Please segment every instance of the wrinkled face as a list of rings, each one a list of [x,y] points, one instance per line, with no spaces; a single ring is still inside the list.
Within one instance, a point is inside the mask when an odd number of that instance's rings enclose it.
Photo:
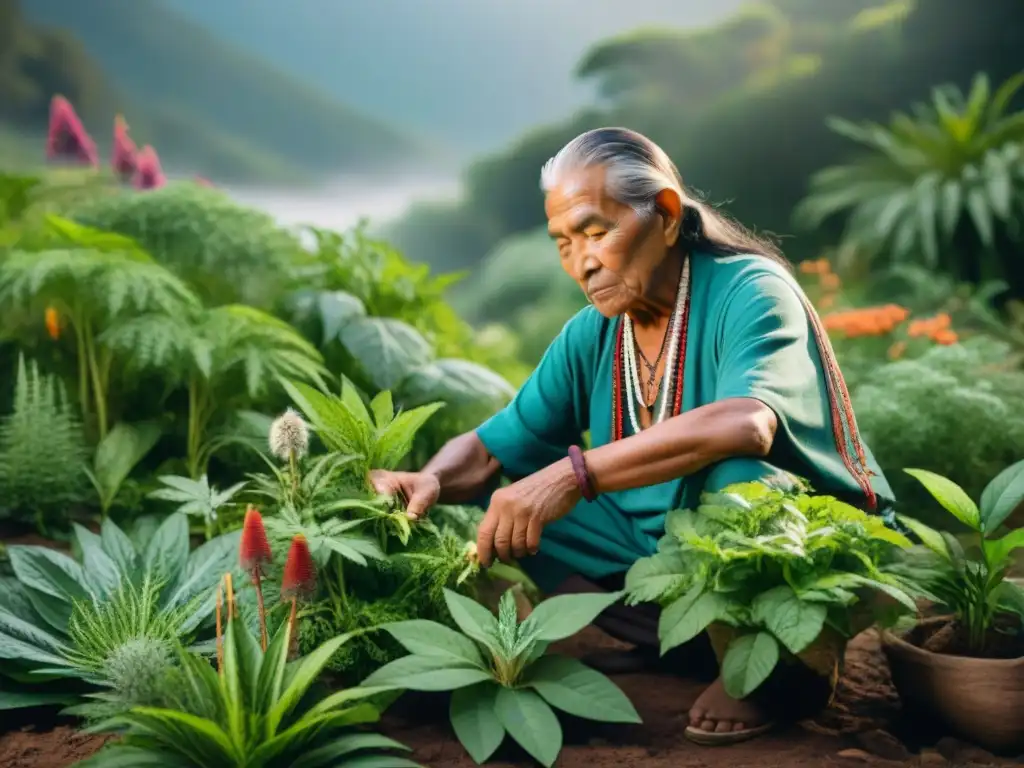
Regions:
[[[611,198],[605,190],[605,170],[599,166],[566,173],[556,188],[547,193],[545,204],[549,234],[558,246],[562,267],[575,279],[597,310],[606,317],[615,317],[640,304],[650,295],[653,276],[675,241],[675,227],[661,214],[641,218],[632,208]]]

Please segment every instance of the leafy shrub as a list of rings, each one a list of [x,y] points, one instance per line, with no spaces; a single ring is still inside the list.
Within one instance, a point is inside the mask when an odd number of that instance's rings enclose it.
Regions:
[[[450,718],[457,737],[477,763],[483,763],[499,748],[507,733],[543,766],[552,766],[562,748],[562,730],[552,707],[578,717],[605,722],[637,723],[641,720],[626,695],[603,675],[569,657],[544,654],[550,643],[572,636],[591,623],[599,613],[622,597],[621,593],[558,596],[541,603],[524,622],[519,623],[512,589],[502,595],[497,618],[483,606],[450,590],[444,591],[448,609],[461,633],[436,622],[417,620],[388,624],[383,627],[410,653],[377,670],[361,684],[370,690],[452,691]]]
[[[943,475],[962,487],[969,496],[977,499],[987,482],[1003,468],[1024,455],[1024,374],[1014,368],[1010,347],[980,336],[957,345],[933,348],[916,360],[898,361],[878,366],[868,381],[854,390],[853,397],[859,427],[894,489],[900,510],[926,521],[937,520],[939,510],[933,499],[912,479],[901,472],[902,467],[918,467]]]
[[[40,523],[50,518],[67,505],[81,501],[88,496],[85,463],[88,454],[81,423],[68,400],[64,384],[51,375],[41,374],[36,362],[26,363],[23,354],[19,359],[16,373],[13,412],[0,423],[0,504],[7,508],[7,514],[20,519],[34,515]]]
[[[949,533],[936,531],[911,518],[901,516],[901,520],[922,542],[923,546],[904,557],[902,562],[894,569],[941,609],[951,610],[964,635],[967,653],[984,657],[990,649],[992,638],[998,631],[1008,629],[1024,637],[1024,588],[1006,579],[1013,552],[1024,547],[1024,529],[1004,530],[1003,525],[1009,516],[1024,500],[1024,461],[1020,461],[1005,469],[990,482],[981,493],[979,507],[958,485],[939,475],[922,470],[905,470],[917,479],[948,513],[972,531],[968,548]],[[1002,619],[1011,619],[1009,627]]]
[[[779,490],[757,483],[731,485],[718,494],[705,493],[697,509],[671,511],[657,554],[637,561],[626,576],[630,602],[658,602],[664,607],[658,624],[662,652],[683,644],[716,623],[737,630],[722,660],[721,675],[727,693],[737,699],[746,697],[767,679],[781,659],[790,659],[808,650],[829,627],[847,639],[861,629],[855,613],[867,607],[867,625],[876,617],[866,599],[871,592],[882,592],[912,612],[916,604],[880,566],[896,550],[912,546],[910,541],[880,520],[833,498]]]
[[[233,568],[239,539],[237,532],[218,537],[190,552],[187,516],[176,512],[153,530],[139,526],[134,541],[108,517],[97,535],[76,524],[74,528],[80,559],[40,546],[11,546],[6,548],[15,577],[6,579],[0,602],[0,657],[5,660],[4,673],[47,669],[47,676],[82,679],[92,685],[108,685],[102,674],[108,660],[123,644],[142,638],[189,642],[204,627],[215,607],[211,591],[222,573]]]
[[[417,763],[388,753],[407,748],[389,738],[353,728],[379,720],[379,710],[360,700],[361,691],[341,691],[322,697],[309,694],[327,661],[351,637],[342,635],[327,642],[305,657],[288,663],[292,632],[287,622],[277,632],[265,653],[243,622],[229,621],[224,642],[224,663],[220,674],[205,660],[189,654],[182,655],[180,680],[160,706],[140,707],[95,727],[94,731],[124,732],[121,738],[78,766],[101,768],[184,765],[200,768],[216,768],[261,766],[265,768],[370,768],[418,768]]]

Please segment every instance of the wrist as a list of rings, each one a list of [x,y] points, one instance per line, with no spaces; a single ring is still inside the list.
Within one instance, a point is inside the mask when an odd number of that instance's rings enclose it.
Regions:
[[[586,456],[580,447],[574,445],[569,448],[568,460],[573,473],[573,479],[579,496],[589,501],[594,501],[598,495],[595,482],[588,465]]]
[[[574,503],[583,498],[584,494],[578,480],[576,471],[570,458],[568,457],[560,460],[554,465],[557,470],[556,484],[563,496],[569,499]]]

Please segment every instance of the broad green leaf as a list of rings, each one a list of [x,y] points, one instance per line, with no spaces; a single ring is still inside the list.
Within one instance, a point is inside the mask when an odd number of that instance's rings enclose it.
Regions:
[[[534,609],[524,624],[530,628],[523,631],[535,631],[537,640],[548,642],[555,642],[576,634],[589,625],[605,610],[622,598],[625,592],[620,592],[560,595],[546,599]]]
[[[659,627],[658,632],[661,643],[662,654],[691,640],[706,629],[713,622],[721,618],[728,607],[727,599],[714,592],[704,592],[703,584],[698,584],[685,595],[676,600],[663,610],[659,619]]]
[[[466,662],[438,656],[409,655],[398,659],[378,669],[360,683],[361,687],[397,688],[421,691],[449,691],[493,679],[492,673],[478,666],[472,666]]]
[[[258,700],[255,712],[261,715],[267,714],[280,698],[284,683],[287,661],[291,643],[291,623],[285,620],[271,639],[261,665],[257,683]]]
[[[261,766],[274,764],[278,758],[299,750],[300,745],[313,739],[318,734],[329,728],[335,729],[350,726],[379,722],[380,713],[376,708],[365,703],[344,710],[313,717],[308,715],[299,718],[270,738],[257,745],[248,757],[247,764]]]
[[[49,693],[41,691],[0,691],[0,711],[52,706],[70,704],[78,699],[72,694]]]
[[[102,521],[100,535],[104,550],[117,565],[122,574],[131,576],[136,568],[137,554],[136,549],[128,535],[109,518]]]
[[[352,319],[340,330],[339,338],[348,351],[361,365],[375,386],[381,390],[394,390],[398,384],[412,372],[430,362],[433,352],[431,346],[415,328],[400,320],[392,318],[367,317]]]
[[[486,663],[477,645],[469,638],[439,623],[426,620],[409,620],[382,625],[380,628],[388,632],[410,653],[419,655],[436,656],[458,662],[485,667]]]
[[[980,501],[982,529],[987,535],[995,532],[1011,513],[1024,502],[1024,461],[1020,461],[1004,469],[988,484],[982,493]]]
[[[402,401],[411,407],[437,401],[448,403],[454,407],[469,403],[480,403],[496,407],[506,403],[515,393],[515,389],[501,376],[488,368],[467,360],[441,359],[428,364],[416,370],[401,382],[399,393]]]
[[[530,755],[547,768],[553,765],[562,747],[563,737],[561,727],[556,716],[550,707],[538,694],[531,690],[507,688],[502,687],[498,691],[495,703],[495,713],[500,723],[512,738]]]
[[[106,435],[97,447],[94,456],[92,472],[100,497],[103,510],[112,504],[125,480],[138,463],[153,449],[160,438],[162,432],[159,425],[153,422],[134,424],[119,421]]]
[[[754,599],[752,607],[752,617],[754,621],[766,627],[792,654],[798,654],[807,648],[821,633],[827,614],[827,607],[822,603],[803,602],[789,586],[780,586],[759,595]]]
[[[323,329],[323,342],[325,343],[338,339],[341,330],[347,322],[358,317],[365,317],[366,309],[362,301],[357,297],[345,291],[323,291],[317,295],[317,304]]]
[[[988,563],[992,569],[998,569],[1006,564],[1014,550],[1024,547],[1024,528],[1018,528],[1011,531],[998,539],[982,541]]]
[[[497,629],[497,619],[488,609],[475,601],[446,588],[444,594],[447,606],[452,618],[463,633],[489,647],[493,646],[495,633]]]
[[[351,380],[342,373],[340,377],[341,383],[340,398],[347,408],[363,422],[369,426],[373,424],[370,413],[363,400],[359,390]]]
[[[85,578],[81,566],[70,557],[47,547],[17,545],[6,548],[12,569],[20,582],[30,588],[63,601],[69,602],[92,599],[84,586]]]
[[[897,519],[910,530],[913,534],[917,536],[928,549],[943,557],[948,560],[952,561],[952,554],[949,550],[945,541],[939,532],[920,522],[912,518],[906,517],[901,515],[897,515]]]
[[[674,592],[686,583],[687,577],[681,556],[677,554],[659,553],[652,556],[643,558],[635,562],[627,572],[625,583],[629,603],[656,602],[665,596]]]
[[[578,660],[562,656],[552,655],[540,659],[529,667],[524,685],[533,688],[552,707],[581,718],[605,722],[640,723],[641,719],[627,696],[606,676],[586,666]]]
[[[482,764],[488,760],[500,746],[505,736],[505,730],[496,713],[496,700],[500,687],[492,682],[484,682],[453,691],[450,702],[450,720],[454,731],[461,744],[477,764]]]
[[[115,591],[122,581],[122,574],[117,564],[104,550],[101,537],[74,522],[73,530],[82,555],[82,562],[83,574],[88,581],[92,591],[100,598],[105,598]]]
[[[743,699],[759,687],[771,674],[779,660],[779,646],[775,639],[765,631],[741,636],[730,643],[721,666],[721,675],[725,689],[729,696],[735,699]]]
[[[215,603],[215,589],[223,574],[237,570],[239,544],[241,532],[236,530],[216,537],[202,544],[189,554],[183,569],[177,574],[178,580],[167,593],[166,606],[181,606],[198,596],[207,595],[203,610],[202,619],[213,610]]]
[[[150,749],[125,745],[114,742],[107,745],[94,755],[76,763],[74,768],[195,768],[195,763],[180,755],[157,748]]]
[[[144,559],[145,567],[152,573],[172,580],[186,565],[189,555],[189,534],[188,519],[185,514],[176,512],[168,516],[156,531],[146,547]]]
[[[60,667],[65,664],[64,654],[66,650],[63,644],[56,638],[44,630],[15,615],[4,609],[0,609],[0,659],[6,659],[10,661],[23,661]]]
[[[308,711],[308,715],[320,715],[353,703],[372,698],[376,698],[383,694],[393,694],[395,689],[389,686],[372,688],[360,686],[335,692],[320,700]]]
[[[960,521],[974,530],[980,530],[980,514],[978,508],[962,488],[949,479],[930,471],[918,469],[905,469],[904,471],[922,483],[929,492],[943,507]]]

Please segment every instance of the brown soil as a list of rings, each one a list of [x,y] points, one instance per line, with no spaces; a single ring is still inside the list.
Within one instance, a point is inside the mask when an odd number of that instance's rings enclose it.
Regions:
[[[628,675],[616,679],[636,705],[645,723],[640,726],[596,725],[564,718],[565,746],[555,768],[803,768],[921,766],[968,768],[1020,765],[1020,760],[999,759],[979,749],[938,734],[924,734],[901,723],[899,703],[893,689],[877,633],[869,631],[856,638],[848,648],[845,671],[831,706],[814,719],[746,743],[722,748],[699,747],[683,738],[687,711],[702,690],[702,684],[673,677],[649,675]],[[405,695],[385,718],[383,731],[414,749],[413,758],[428,768],[474,768],[475,764],[466,754],[452,734],[447,718],[447,706],[444,696]],[[84,735],[67,725],[23,727],[5,717],[4,726],[13,729],[0,736],[0,768],[64,768],[95,752],[104,743],[104,738]],[[592,627],[557,650],[573,655],[615,644],[607,636]],[[526,768],[534,764],[509,739],[490,764],[491,768]]]
[[[1018,659],[1024,657],[1024,640],[1020,635],[1007,632],[991,631],[986,635],[983,655],[973,652],[969,649],[968,635],[964,627],[951,620],[936,619],[920,623],[902,637],[905,641],[915,646],[932,653],[992,659]]]

